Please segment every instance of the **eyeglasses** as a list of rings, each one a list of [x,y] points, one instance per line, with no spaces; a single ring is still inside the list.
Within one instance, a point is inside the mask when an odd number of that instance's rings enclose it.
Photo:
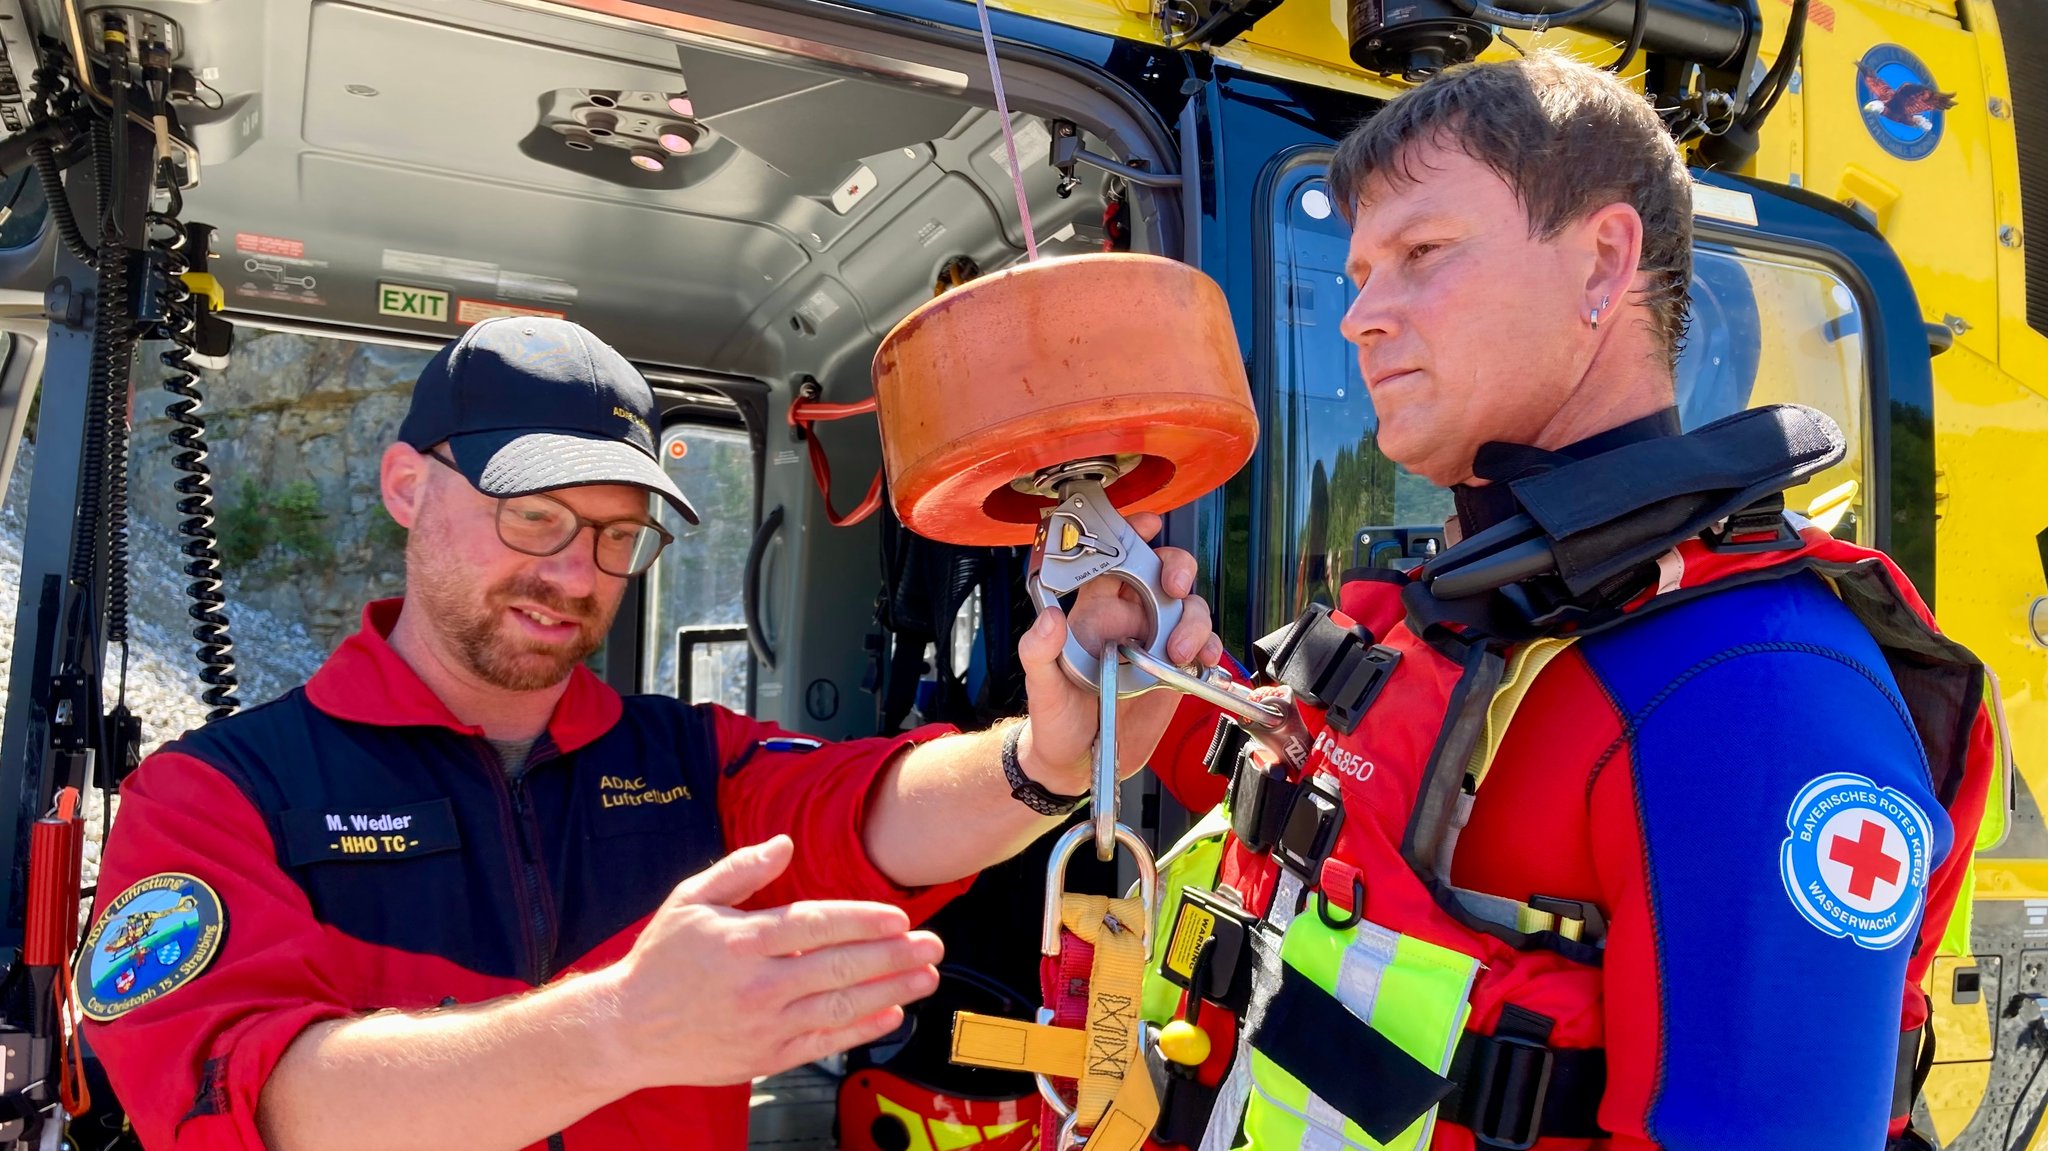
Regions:
[[[496,525],[498,537],[505,546],[525,554],[542,557],[558,554],[569,546],[585,526],[595,529],[593,551],[596,566],[605,573],[626,578],[645,572],[674,537],[659,525],[639,520],[628,519],[600,522],[583,518],[562,502],[543,493],[522,496],[497,498]],[[429,457],[462,475],[455,462],[430,451]]]

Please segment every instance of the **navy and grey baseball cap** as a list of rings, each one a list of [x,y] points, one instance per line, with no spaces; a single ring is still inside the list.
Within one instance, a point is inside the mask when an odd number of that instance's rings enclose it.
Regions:
[[[500,317],[479,322],[436,355],[421,372],[397,438],[420,452],[446,440],[460,472],[487,496],[510,497],[566,487],[606,484],[632,484],[662,496],[692,525],[699,516],[658,461],[653,427],[654,407],[650,384],[618,353],[575,322],[545,317]]]

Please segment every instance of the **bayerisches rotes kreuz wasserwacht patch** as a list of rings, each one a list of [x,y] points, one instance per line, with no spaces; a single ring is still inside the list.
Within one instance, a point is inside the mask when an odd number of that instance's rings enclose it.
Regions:
[[[1932,826],[1923,811],[1904,794],[1859,775],[1836,772],[1814,780],[1796,795],[1787,814],[1788,835],[1781,848],[1781,872],[1788,895],[1802,916],[1828,935],[1850,938],[1867,949],[1887,949],[1907,937],[1918,921],[1931,864]]]

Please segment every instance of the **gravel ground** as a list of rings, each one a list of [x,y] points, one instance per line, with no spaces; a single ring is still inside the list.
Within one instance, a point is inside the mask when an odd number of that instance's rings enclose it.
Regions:
[[[130,532],[132,606],[126,682],[126,703],[141,719],[146,751],[201,723],[205,715],[193,646],[186,624],[184,586],[175,533],[148,521],[135,521]],[[235,649],[240,687],[237,694],[246,706],[268,700],[305,681],[326,654],[301,626],[253,609],[237,609],[234,583],[227,582],[231,635],[244,645]],[[23,534],[34,455],[32,445],[23,445],[0,512],[0,669],[7,668],[12,653]],[[87,884],[96,876],[100,839],[97,795],[88,796]],[[118,683],[119,649],[110,653],[105,697],[111,706]],[[5,708],[9,677],[0,673],[0,710]]]

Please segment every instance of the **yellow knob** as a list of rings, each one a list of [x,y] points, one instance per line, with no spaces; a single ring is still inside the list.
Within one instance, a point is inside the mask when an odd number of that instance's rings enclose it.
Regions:
[[[1184,1020],[1176,1019],[1166,1024],[1159,1033],[1158,1042],[1161,1054],[1166,1060],[1185,1066],[1199,1066],[1207,1060],[1211,1052],[1211,1040],[1209,1035],[1199,1027]]]

